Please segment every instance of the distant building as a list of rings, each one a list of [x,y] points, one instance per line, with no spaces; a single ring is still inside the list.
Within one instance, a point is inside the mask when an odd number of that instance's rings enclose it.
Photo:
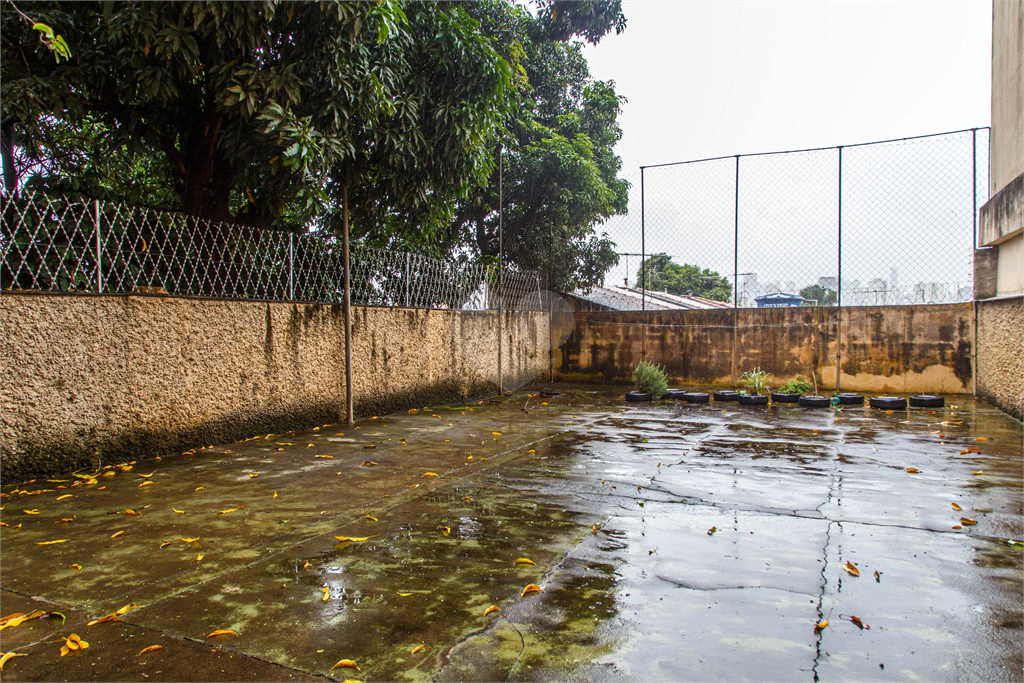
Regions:
[[[777,292],[757,297],[754,300],[758,308],[793,307],[798,307],[803,305],[805,300],[801,295],[782,292]]]
[[[817,284],[824,289],[832,290],[833,291],[837,291],[838,289],[837,285],[838,281],[837,277],[833,276],[824,276],[818,278]]]

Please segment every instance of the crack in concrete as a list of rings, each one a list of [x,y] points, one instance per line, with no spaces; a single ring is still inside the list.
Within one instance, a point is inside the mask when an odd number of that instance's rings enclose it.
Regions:
[[[658,574],[654,576],[661,580],[681,588],[697,591],[704,592],[723,590],[733,590],[756,589],[772,590],[814,598],[815,594],[796,590],[783,588],[772,586],[749,586],[745,585],[727,586],[701,587],[669,578]]]

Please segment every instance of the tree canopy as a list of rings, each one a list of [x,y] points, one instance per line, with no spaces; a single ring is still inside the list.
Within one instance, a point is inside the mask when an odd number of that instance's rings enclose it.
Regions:
[[[803,298],[816,301],[816,305],[823,306],[832,306],[837,304],[837,293],[834,289],[827,288],[817,284],[813,284],[801,289],[799,293]]]
[[[591,79],[580,41],[595,42],[626,24],[618,0],[537,0],[534,15],[511,0],[481,0],[466,3],[372,2],[32,2],[2,1],[2,129],[6,190],[18,185],[55,192],[74,192],[258,227],[337,229],[342,186],[349,187],[354,237],[370,243],[465,260],[493,260],[497,254],[498,148],[504,147],[504,251],[514,267],[550,271],[553,285],[565,289],[595,284],[617,260],[612,243],[594,230],[599,221],[626,210],[626,183],[616,177],[621,163],[612,148],[622,135],[616,120],[621,104],[612,84]],[[67,41],[71,58],[58,61],[25,19],[25,11]]]
[[[727,278],[712,270],[693,265],[673,263],[670,255],[659,252],[646,259],[637,273],[637,284],[641,282],[643,277],[642,273],[646,272],[647,289],[654,291],[662,291],[678,295],[694,295],[721,301],[731,301],[733,293],[731,284]]]

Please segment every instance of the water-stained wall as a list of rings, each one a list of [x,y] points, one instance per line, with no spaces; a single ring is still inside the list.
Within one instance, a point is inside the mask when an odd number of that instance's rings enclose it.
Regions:
[[[817,307],[686,311],[565,313],[553,315],[552,339],[560,344],[552,351],[556,380],[628,383],[634,365],[643,358],[664,366],[673,385],[732,386],[737,375],[757,367],[774,374],[777,385],[801,374],[810,379],[816,378],[821,389],[835,389],[837,378],[837,358],[841,371],[838,377],[840,389],[855,391],[913,393],[972,393],[973,311],[971,304],[835,308]]]
[[[345,410],[344,324],[341,306],[213,300],[159,296],[101,296],[4,293],[0,310],[0,367],[2,371],[0,453],[3,478],[67,470],[95,462],[145,456],[233,440],[261,432],[277,432],[339,421]],[[498,313],[353,307],[353,395],[357,413],[363,415],[425,404],[453,401],[497,389]],[[505,388],[521,385],[548,369],[548,318],[545,313],[505,312],[502,327]]]

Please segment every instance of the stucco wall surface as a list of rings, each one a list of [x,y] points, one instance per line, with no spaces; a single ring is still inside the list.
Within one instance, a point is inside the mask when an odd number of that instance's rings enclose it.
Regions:
[[[102,458],[107,462],[233,440],[260,432],[285,430],[338,421],[345,411],[344,328],[341,306],[211,300],[153,296],[72,296],[6,293],[0,302],[0,426],[2,476],[70,470]],[[357,412],[363,415],[422,403],[451,400],[494,389],[497,382],[497,313],[353,307],[353,394]],[[507,312],[504,325],[506,387],[515,386],[547,370],[548,322],[545,313]]]
[[[979,396],[1020,419],[1024,419],[1024,298],[1020,298],[978,302],[978,339],[977,386]]]
[[[888,392],[970,393],[972,386],[973,305],[969,304],[920,306],[831,308],[817,307],[699,311],[617,312],[584,312],[553,316],[553,338],[565,340],[552,352],[556,380],[629,383],[633,366],[642,359],[646,335],[646,359],[665,367],[673,385],[734,386],[734,376],[757,367],[774,374],[776,386],[800,374],[810,379],[816,372],[820,390],[836,388],[836,356],[839,352],[841,390]],[[646,332],[642,323],[646,314]]]
[[[994,195],[1024,171],[1024,0],[993,0],[992,58],[991,149],[991,181],[990,194]]]

